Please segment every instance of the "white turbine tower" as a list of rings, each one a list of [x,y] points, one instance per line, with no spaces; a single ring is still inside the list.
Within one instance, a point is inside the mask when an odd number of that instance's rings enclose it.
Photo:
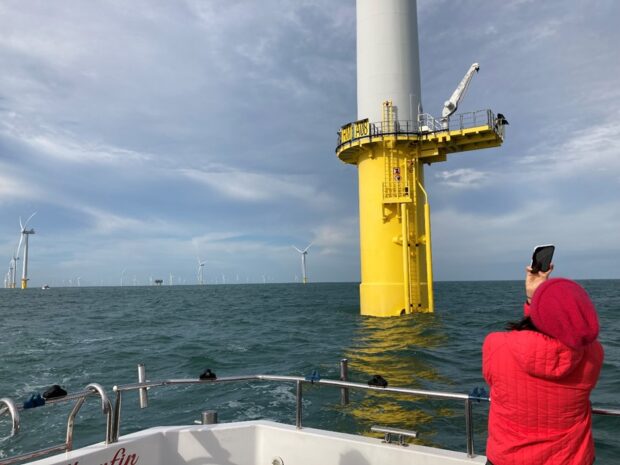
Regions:
[[[35,233],[34,229],[26,229],[29,222],[36,213],[35,211],[26,221],[24,224],[22,224],[21,217],[19,218],[21,231],[20,245],[18,247],[18,252],[21,245],[22,238],[24,243],[23,269],[22,273],[21,286],[22,289],[26,289],[28,281],[28,251],[29,253],[28,242],[29,236]]]
[[[306,262],[306,258],[308,249],[314,244],[310,243],[305,249],[301,250],[294,246],[292,246],[296,251],[300,253],[301,257],[302,277],[302,283],[305,284],[307,283]]]
[[[17,259],[19,261],[19,257],[22,240],[22,236],[20,231],[20,238],[19,242],[9,263],[9,271],[7,275],[7,286],[5,287],[12,288],[16,288]]]
[[[198,262],[197,279],[199,285],[203,285],[204,283],[204,270],[205,262],[200,259],[200,257],[197,257]]]
[[[15,281],[15,276],[16,258],[12,257],[9,262],[9,269],[6,276],[5,281],[5,287],[8,288],[14,288],[15,286],[14,279]]]

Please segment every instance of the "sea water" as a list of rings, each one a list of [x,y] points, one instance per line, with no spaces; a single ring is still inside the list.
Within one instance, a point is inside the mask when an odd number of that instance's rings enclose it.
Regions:
[[[522,317],[523,282],[438,282],[436,286],[436,312],[386,319],[359,316],[358,284],[289,284],[66,288],[15,290],[0,290],[0,397],[10,397],[20,404],[33,393],[41,393],[55,383],[71,392],[82,391],[91,381],[101,384],[113,401],[112,386],[137,382],[137,364],[144,363],[148,379],[196,378],[207,368],[222,376],[265,374],[305,376],[316,370],[324,378],[338,379],[340,359],[348,359],[350,380],[365,383],[377,373],[394,386],[465,393],[486,386],[481,375],[481,346],[486,334]],[[464,402],[426,399],[364,391],[350,391],[351,403],[341,407],[339,390],[325,386],[304,386],[303,425],[366,435],[373,424],[418,430],[418,443],[465,451]],[[217,410],[220,422],[261,419],[295,423],[295,385],[247,381],[242,383],[153,388],[149,392],[149,408],[139,410],[137,392],[124,396],[121,435],[155,425],[193,424],[204,410]],[[605,361],[599,383],[591,398],[595,407],[619,409],[620,363],[620,280],[582,281],[599,310]],[[8,414],[0,418],[0,457],[62,443],[71,402],[23,411],[21,433],[11,438]],[[615,464],[620,457],[620,417],[597,417],[593,420],[598,464]],[[76,419],[75,447],[103,441],[105,428],[99,399],[90,396]],[[484,454],[488,404],[474,404],[475,452]]]

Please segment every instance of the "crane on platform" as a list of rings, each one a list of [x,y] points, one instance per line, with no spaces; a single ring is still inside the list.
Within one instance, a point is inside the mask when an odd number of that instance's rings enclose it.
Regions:
[[[448,121],[450,116],[455,113],[468,88],[473,77],[474,73],[478,72],[480,67],[478,63],[473,63],[470,67],[461,81],[449,99],[444,104],[441,120],[443,129],[448,129]]]

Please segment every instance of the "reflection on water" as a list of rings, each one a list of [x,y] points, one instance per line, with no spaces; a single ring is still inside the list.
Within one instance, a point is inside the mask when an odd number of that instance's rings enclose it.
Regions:
[[[395,318],[363,318],[352,341],[352,345],[345,353],[348,359],[350,380],[369,380],[375,373],[386,379],[391,387],[406,387],[426,389],[426,382],[447,382],[427,359],[426,352],[446,344],[447,338],[440,318],[433,314],[416,314]],[[369,429],[371,425],[389,426],[415,430],[419,430],[421,425],[426,425],[424,436],[415,442],[430,445],[428,437],[434,433],[431,423],[436,416],[453,416],[454,412],[444,404],[432,402],[425,398],[378,392],[354,391],[350,393],[351,403],[345,409],[347,413]]]

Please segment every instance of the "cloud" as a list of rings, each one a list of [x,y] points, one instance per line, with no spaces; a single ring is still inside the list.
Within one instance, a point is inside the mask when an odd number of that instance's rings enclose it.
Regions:
[[[25,201],[40,198],[42,194],[38,187],[30,184],[23,178],[11,172],[12,171],[0,162],[0,204],[16,200]]]
[[[89,234],[104,235],[109,235],[115,233],[132,233],[137,234],[142,237],[147,235],[160,234],[165,231],[169,232],[171,228],[169,224],[161,220],[149,221],[145,221],[141,219],[124,216],[99,209],[89,206],[76,205],[74,209],[89,216],[90,227]]]
[[[318,191],[311,176],[249,172],[228,167],[221,165],[217,166],[213,165],[207,170],[203,170],[188,168],[178,170],[183,176],[206,185],[222,195],[239,201],[250,202],[280,201],[292,198],[303,201],[316,207],[329,205],[334,202],[329,195]]]
[[[495,212],[488,214],[481,211],[460,211],[453,209],[444,209],[432,215],[433,245],[434,256],[441,265],[437,267],[438,279],[471,279],[471,273],[475,273],[479,279],[518,279],[527,263],[529,253],[536,244],[554,243],[558,247],[559,273],[576,277],[607,277],[620,257],[620,244],[617,239],[620,228],[620,199],[608,199],[584,206],[566,206],[561,198],[532,198],[530,202],[502,213]],[[592,258],[598,256],[603,264],[600,268],[583,269],[583,264],[573,258],[584,255]]]
[[[532,174],[539,178],[548,178],[553,176],[568,177],[582,177],[584,173],[595,173],[599,176],[611,176],[620,181],[620,126],[616,123],[620,117],[620,112],[616,112],[609,121],[597,123],[583,128],[573,133],[566,134],[566,140],[555,145],[543,143],[530,149],[528,155],[520,159],[518,163],[529,168]]]
[[[197,248],[213,268],[242,270],[289,279],[299,270],[299,258],[289,244],[312,241],[312,275],[344,280],[356,279],[359,230],[352,210],[358,201],[354,169],[333,157],[334,130],[355,116],[355,1],[311,0],[188,0],[172,3],[159,0],[41,3],[7,0],[0,3],[0,219],[0,241],[11,243],[17,217],[39,209],[33,271],[54,273],[58,263],[67,263],[64,274],[86,265],[91,275],[109,273],[117,285],[121,268],[135,264],[136,272],[194,276]],[[483,65],[461,106],[464,112],[489,106],[504,111],[511,123],[504,147],[450,160],[427,170],[436,252],[445,269],[470,279],[503,271],[501,256],[516,260],[537,241],[562,240],[560,250],[587,249],[591,237],[596,251],[615,250],[620,172],[618,106],[617,3],[607,0],[593,8],[573,0],[567,3],[509,0],[490,9],[487,1],[418,0],[425,107],[439,110],[472,61]],[[490,251],[488,271],[470,269],[483,251]]]
[[[487,173],[470,168],[463,168],[449,171],[441,171],[435,174],[435,176],[441,183],[454,188],[479,188],[490,175]]]
[[[357,218],[343,218],[343,219],[325,224],[313,229],[313,243],[320,248],[320,255],[342,255],[345,253],[349,253],[353,250],[357,251],[359,236],[359,227]]]
[[[2,127],[1,133],[11,138],[15,141],[23,143],[31,149],[32,153],[41,158],[53,159],[65,162],[87,164],[94,163],[109,164],[125,164],[129,162],[145,163],[152,159],[151,155],[130,150],[111,146],[104,144],[87,141],[83,138],[67,132],[49,128],[41,128],[27,127],[5,121]]]

